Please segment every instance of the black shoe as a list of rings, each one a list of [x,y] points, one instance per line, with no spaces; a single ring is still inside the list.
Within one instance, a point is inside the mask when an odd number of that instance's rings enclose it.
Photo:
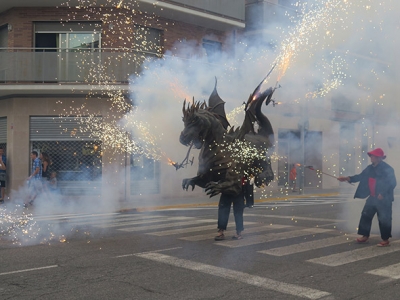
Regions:
[[[2,198],[0,201],[0,204],[4,204],[4,200]]]

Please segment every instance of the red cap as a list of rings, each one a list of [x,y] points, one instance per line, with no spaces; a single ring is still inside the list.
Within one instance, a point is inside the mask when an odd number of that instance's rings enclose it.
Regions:
[[[386,156],[381,148],[377,148],[369,152],[368,153],[369,156],[374,155],[372,156],[380,157],[384,159],[386,158]]]

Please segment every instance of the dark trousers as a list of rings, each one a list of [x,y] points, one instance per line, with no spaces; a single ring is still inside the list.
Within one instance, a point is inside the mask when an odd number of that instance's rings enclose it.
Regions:
[[[240,232],[244,230],[243,223],[244,199],[243,193],[238,194],[240,195],[234,196],[221,193],[218,209],[218,229],[226,230],[227,228],[230,212],[231,206],[233,202],[233,209],[236,227],[236,232]]]
[[[246,205],[247,207],[255,205],[254,204],[254,198],[253,185],[251,185],[248,183],[246,183],[243,187],[244,196],[246,200]]]
[[[375,197],[370,196],[366,201],[361,216],[359,224],[358,234],[365,236],[369,236],[371,228],[373,217],[377,214],[379,225],[380,232],[382,240],[386,240],[393,236],[391,235],[392,223],[392,201],[379,200]]]

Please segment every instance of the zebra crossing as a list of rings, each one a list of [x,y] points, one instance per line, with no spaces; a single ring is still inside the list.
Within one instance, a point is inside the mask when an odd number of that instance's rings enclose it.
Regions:
[[[220,249],[254,249],[249,246],[255,246],[254,255],[264,255],[278,258],[295,257],[303,253],[307,253],[303,261],[311,266],[317,266],[335,268],[379,257],[400,251],[400,241],[393,240],[390,247],[379,248],[374,244],[357,247],[348,247],[352,250],[344,250],[340,247],[333,247],[353,244],[357,234],[346,234],[336,229],[332,224],[338,224],[345,220],[340,220],[309,217],[296,217],[295,219],[307,221],[308,226],[300,225],[290,221],[294,220],[294,216],[256,214],[253,209],[244,213],[245,221],[245,234],[243,239],[237,240],[214,241],[213,238],[216,232],[216,219],[207,217],[171,215],[161,213],[143,214],[114,214],[77,216],[67,216],[64,221],[76,225],[89,225],[100,230],[109,230],[123,233],[142,234],[148,235],[158,238],[168,237],[177,241],[177,247],[182,242],[211,244]],[[271,278],[256,276],[207,264],[192,261],[160,253],[164,250],[157,250],[144,253],[130,254],[137,257],[163,263],[238,281],[248,284],[309,299],[325,299],[330,293],[284,282],[278,282]],[[396,261],[389,265],[362,271],[366,274],[376,276],[382,280],[395,280],[400,279],[400,263]],[[234,230],[227,230],[226,236],[234,235]],[[51,221],[51,218],[42,218],[42,221]],[[290,224],[279,224],[280,220]],[[315,251],[319,249],[327,249],[327,251]],[[378,235],[371,238],[378,240]]]
[[[256,251],[257,253],[280,257],[348,243],[353,243],[357,234],[338,234],[337,229],[326,228],[322,225],[315,227],[305,227],[290,225],[283,225],[274,223],[268,224],[252,221],[245,221],[245,238],[241,240],[229,240],[213,243],[219,247],[238,248],[262,244],[268,245],[268,249]],[[170,216],[155,214],[148,215],[144,214],[103,214],[105,215],[70,216],[66,217],[73,224],[79,225],[88,224],[95,228],[106,229],[112,229],[123,232],[137,232],[160,237],[175,237],[179,240],[198,242],[212,239],[216,229],[216,219],[182,216]],[[373,245],[354,250],[306,260],[307,262],[329,266],[338,266],[394,252],[400,251],[400,241],[393,241],[390,246],[383,250]],[[257,218],[265,219],[302,220],[319,222],[324,222],[330,225],[336,223],[345,222],[341,220],[307,217],[297,217],[281,215],[245,213],[245,219]],[[312,240],[279,247],[270,247],[275,241],[294,239],[300,237],[314,236],[323,235],[322,239],[316,237]],[[235,234],[234,230],[228,230],[225,235],[229,236]],[[41,220],[50,220],[45,218]]]

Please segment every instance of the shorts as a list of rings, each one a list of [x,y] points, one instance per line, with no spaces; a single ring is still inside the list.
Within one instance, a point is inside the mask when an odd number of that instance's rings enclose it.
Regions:
[[[6,182],[4,181],[0,181],[0,187],[6,187]]]
[[[29,188],[31,192],[31,193],[36,194],[40,193],[42,190],[43,185],[41,180],[33,179],[29,181]]]

